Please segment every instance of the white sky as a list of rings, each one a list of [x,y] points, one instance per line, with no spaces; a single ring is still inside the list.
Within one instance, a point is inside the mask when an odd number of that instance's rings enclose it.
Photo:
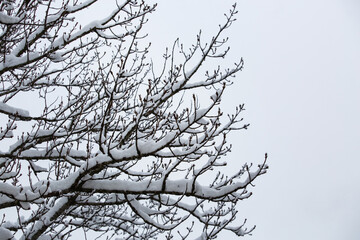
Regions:
[[[245,102],[247,111],[244,115],[245,121],[251,124],[249,131],[236,132],[232,134],[230,140],[233,145],[233,151],[226,159],[232,167],[240,167],[245,161],[257,163],[262,162],[265,151],[269,154],[269,172],[257,180],[253,196],[239,205],[239,219],[248,218],[248,226],[258,225],[253,235],[242,239],[261,240],[319,240],[360,239],[360,153],[360,111],[360,1],[354,0],[238,0],[238,21],[227,31],[231,51],[225,61],[216,63],[224,67],[229,66],[243,57],[245,61],[245,70],[238,74],[234,84],[228,91],[224,100],[223,111],[231,113],[236,105]],[[158,0],[152,0],[159,3],[157,11],[149,16],[149,22],[144,30],[150,34],[147,40],[152,42],[152,56],[162,57],[166,46],[170,47],[176,38],[180,36],[180,41],[190,46],[201,28],[205,37],[215,32],[224,19],[223,15],[236,0]]]
[[[248,131],[233,133],[231,140],[234,148],[226,160],[234,166],[241,165],[244,161],[261,162],[266,151],[269,155],[270,171],[256,182],[253,196],[240,204],[239,218],[247,217],[249,225],[256,224],[257,228],[252,236],[244,239],[259,240],[317,240],[360,239],[360,176],[359,172],[360,116],[360,2],[356,0],[243,0],[238,2],[238,20],[229,31],[231,51],[228,60],[219,64],[230,66],[242,56],[245,60],[245,70],[237,75],[236,82],[228,91],[224,111],[231,112],[235,104],[245,102],[247,110],[243,117],[252,125]],[[160,55],[167,46],[171,46],[176,37],[189,45],[200,28],[207,36],[215,31],[223,19],[223,13],[227,11],[234,1],[228,0],[217,1],[213,0],[180,1],[170,0],[160,0],[157,12],[152,14],[146,28],[154,50]]]
[[[232,167],[240,167],[245,161],[257,163],[262,162],[265,151],[269,154],[269,172],[257,181],[251,198],[239,204],[239,218],[248,218],[248,226],[257,225],[253,235],[242,239],[259,240],[337,240],[341,239],[354,240],[360,239],[360,67],[360,0],[238,0],[238,21],[227,31],[231,51],[225,61],[216,63],[226,67],[243,57],[245,61],[245,70],[238,74],[234,84],[228,91],[224,101],[223,110],[230,113],[238,103],[245,103],[247,111],[244,115],[245,121],[251,124],[248,131],[236,132],[231,135],[230,140],[233,145],[233,151],[226,159]],[[148,40],[152,42],[152,55],[161,57],[166,46],[170,47],[176,38],[180,36],[180,42],[190,45],[201,28],[205,37],[216,31],[218,25],[224,21],[223,15],[236,0],[152,0],[159,3],[157,11],[149,16],[149,22],[144,30],[149,33]]]

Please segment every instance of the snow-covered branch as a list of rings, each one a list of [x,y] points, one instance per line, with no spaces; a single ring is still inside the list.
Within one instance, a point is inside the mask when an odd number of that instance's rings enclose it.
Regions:
[[[151,50],[143,32],[149,14],[157,7],[144,1],[127,0],[114,2],[114,7],[107,15],[83,24],[79,18],[80,14],[105,2],[98,0],[70,1],[26,1],[8,0],[0,3],[0,110],[1,119],[0,138],[0,207],[5,213],[0,225],[0,234],[25,239],[67,239],[78,229],[100,233],[107,237],[119,236],[123,239],[151,239],[161,235],[169,239],[195,238],[194,228],[200,225],[203,229],[199,239],[214,239],[220,231],[230,231],[240,236],[251,233],[242,225],[234,226],[237,202],[251,196],[252,182],[267,171],[266,156],[264,163],[257,166],[245,163],[235,163],[224,157],[232,150],[226,136],[234,130],[247,129],[248,125],[242,123],[243,104],[236,107],[233,114],[225,116],[220,108],[222,98],[236,73],[242,70],[243,63],[242,59],[231,68],[208,70],[204,69],[204,61],[220,60],[226,56],[229,50],[224,34],[234,21],[236,10],[235,4],[215,35],[207,40],[199,34],[195,43],[188,51],[177,40],[170,52],[166,52],[161,74],[155,73],[155,63],[146,58]],[[227,159],[235,169],[227,175],[224,170],[227,165]],[[17,212],[16,221],[8,211]]]

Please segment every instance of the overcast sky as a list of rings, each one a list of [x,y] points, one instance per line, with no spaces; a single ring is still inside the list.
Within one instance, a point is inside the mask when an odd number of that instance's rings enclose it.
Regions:
[[[224,111],[231,112],[236,104],[244,102],[247,110],[243,117],[252,125],[248,131],[234,133],[231,138],[233,145],[233,152],[226,158],[229,163],[241,166],[245,162],[262,162],[264,153],[268,151],[270,172],[257,180],[253,196],[239,205],[239,218],[247,217],[249,226],[256,223],[257,227],[252,237],[245,238],[253,240],[317,240],[360,239],[360,157],[360,112],[360,2],[356,0],[244,0],[238,2],[238,20],[227,33],[230,38],[231,53],[226,61],[219,63],[225,66],[230,65],[241,57],[245,59],[245,70],[237,75],[235,83],[227,93]],[[206,34],[214,33],[217,29],[217,25],[224,20],[223,15],[234,1],[226,0],[185,0],[181,1],[169,0],[161,0],[156,12],[150,16],[150,21],[147,27],[153,48],[160,53],[178,37],[182,42],[190,44],[200,28]]]
[[[228,58],[217,63],[224,67],[229,66],[243,57],[245,62],[245,69],[239,73],[224,97],[223,111],[231,113],[237,104],[245,102],[246,110],[243,116],[246,122],[251,124],[248,131],[234,132],[229,139],[232,143],[234,151],[225,158],[231,167],[240,167],[246,162],[262,163],[265,151],[269,154],[269,172],[257,179],[255,188],[251,189],[253,196],[239,204],[239,219],[247,218],[249,227],[257,225],[253,235],[242,238],[252,240],[360,240],[360,63],[360,0],[237,0],[238,19],[226,33],[230,38],[228,43],[231,48]],[[170,47],[176,38],[189,46],[196,39],[196,35],[201,28],[205,38],[216,32],[219,24],[224,22],[223,13],[227,12],[236,0],[152,0],[159,3],[156,13],[149,14],[149,22],[143,30],[149,33],[148,40],[152,42],[151,57],[161,57],[166,47]],[[234,235],[230,235],[227,240],[233,239]],[[218,239],[224,239],[228,236],[222,236]]]

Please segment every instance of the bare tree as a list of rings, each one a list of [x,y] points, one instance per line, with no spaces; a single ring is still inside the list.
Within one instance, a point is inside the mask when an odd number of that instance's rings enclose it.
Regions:
[[[245,162],[234,175],[227,176],[219,171],[227,164],[222,158],[230,151],[231,147],[226,141],[226,135],[233,130],[246,129],[249,124],[242,124],[239,115],[244,109],[243,105],[237,106],[234,114],[225,116],[219,107],[226,86],[231,84],[230,78],[244,67],[242,59],[231,68],[202,71],[202,65],[206,59],[225,57],[228,51],[227,42],[221,35],[234,22],[235,6],[226,14],[225,22],[214,37],[204,43],[200,33],[192,47],[187,51],[177,40],[170,50],[165,52],[161,70],[157,72],[152,62],[146,59],[150,44],[146,45],[141,30],[149,14],[157,7],[143,1],[125,0],[118,2],[115,9],[105,18],[82,25],[76,19],[101,0],[64,0],[60,1],[42,0],[2,0],[0,4],[0,113],[1,118],[0,187],[0,207],[2,215],[0,226],[0,239],[69,239],[75,231],[83,230],[84,234],[97,233],[104,239],[119,236],[123,239],[150,239],[161,236],[167,239],[184,239],[194,235],[194,226],[202,225],[202,230],[197,232],[199,239],[214,239],[220,231],[232,231],[238,236],[244,236],[253,230],[244,228],[244,224],[233,225],[237,213],[236,206],[238,201],[248,198],[251,194],[247,189],[258,176],[266,172],[266,154],[264,163],[254,168]],[[195,94],[202,90],[208,97],[204,100]]]

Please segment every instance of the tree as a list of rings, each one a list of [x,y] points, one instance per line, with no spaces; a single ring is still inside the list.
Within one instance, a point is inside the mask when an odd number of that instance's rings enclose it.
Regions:
[[[244,109],[244,104],[237,106],[233,115],[224,116],[219,107],[222,96],[232,77],[243,68],[242,58],[233,68],[201,72],[204,60],[224,58],[229,49],[221,35],[234,21],[235,5],[226,16],[225,23],[221,25],[216,35],[205,44],[200,33],[194,45],[187,51],[177,40],[171,49],[166,51],[160,73],[146,57],[151,45],[146,45],[141,30],[147,19],[147,15],[153,12],[157,5],[148,5],[145,1],[123,0],[107,17],[84,25],[77,22],[78,16],[95,7],[99,0],[64,0],[60,1],[42,0],[3,0],[0,4],[0,80],[1,145],[0,160],[0,207],[3,215],[0,225],[1,239],[68,239],[77,230],[102,234],[103,238],[119,236],[123,239],[150,239],[160,235],[167,239],[185,239],[193,234],[194,226],[201,225],[198,239],[214,239],[220,231],[231,231],[240,237],[250,233],[253,229],[246,229],[243,224],[234,227],[237,201],[248,198],[251,194],[247,189],[258,176],[266,172],[266,154],[264,163],[255,168],[245,163],[234,175],[228,176],[218,171],[227,164],[222,159],[232,148],[226,141],[226,135],[233,130],[247,129],[248,124],[241,124],[240,114]],[[195,94],[201,90],[208,95],[205,101]]]

